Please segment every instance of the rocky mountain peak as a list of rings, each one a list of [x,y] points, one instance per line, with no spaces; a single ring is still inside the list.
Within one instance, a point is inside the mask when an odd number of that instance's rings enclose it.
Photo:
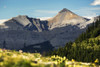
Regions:
[[[15,20],[18,19],[23,19],[21,18],[25,19],[30,18],[26,15],[19,15],[15,17],[13,17],[11,18]]]
[[[65,8],[64,8],[58,13],[69,12],[71,11]]]
[[[18,15],[18,17],[29,17],[26,15]]]
[[[80,16],[79,16],[71,11],[65,8],[63,8],[56,16],[49,20],[49,21],[48,25],[50,30],[55,29],[53,28],[63,27],[69,25],[75,25],[86,22],[87,20],[84,18]]]

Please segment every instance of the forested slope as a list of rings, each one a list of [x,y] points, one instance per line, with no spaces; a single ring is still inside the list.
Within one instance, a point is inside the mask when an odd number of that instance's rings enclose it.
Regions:
[[[65,56],[69,59],[75,59],[77,61],[89,62],[93,62],[97,59],[100,61],[100,16],[99,16],[95,23],[91,24],[86,31],[86,32],[81,34],[75,41],[75,42],[72,43],[72,42],[67,43],[65,47],[62,47],[56,50],[50,52],[48,55],[54,55]],[[99,63],[100,65],[100,62],[97,63]]]

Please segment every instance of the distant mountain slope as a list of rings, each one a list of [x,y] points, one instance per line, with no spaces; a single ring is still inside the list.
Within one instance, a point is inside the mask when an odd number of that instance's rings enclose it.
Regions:
[[[27,47],[33,45],[46,42],[47,41],[49,41],[51,45],[55,48],[57,48],[61,46],[61,47],[65,45],[67,43],[65,42],[73,41],[83,32],[85,31],[87,27],[90,23],[94,22],[94,19],[90,20],[79,16],[75,14],[69,10],[68,9],[64,9],[60,11],[55,17],[48,20],[43,21],[43,20],[38,19],[34,18],[29,18],[29,17],[25,15],[21,16],[23,15],[20,15],[16,17],[12,17],[14,18],[10,19],[7,21],[1,24],[0,25],[0,47],[3,48],[4,43],[6,47],[6,48],[11,49],[20,49],[24,48],[24,44],[26,44]]]
[[[9,20],[2,24],[5,26],[0,25],[1,28],[4,28],[12,30],[25,30],[34,31],[41,32],[45,30],[48,30],[47,23],[47,21],[40,21],[40,19],[30,18],[28,16],[24,15],[23,16],[19,15],[20,16],[14,17],[13,18]]]
[[[89,20],[75,14],[69,10],[65,8],[59,12],[56,16],[49,20],[47,21],[49,21],[48,25],[50,29],[52,29],[58,27],[62,27],[70,24],[73,25],[84,23],[84,25],[86,21],[87,21]]]

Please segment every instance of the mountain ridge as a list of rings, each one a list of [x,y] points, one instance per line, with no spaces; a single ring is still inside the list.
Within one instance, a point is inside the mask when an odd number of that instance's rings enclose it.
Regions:
[[[65,42],[73,41],[83,32],[85,31],[88,25],[94,21],[94,19],[92,20],[88,20],[73,13],[72,16],[70,13],[72,12],[67,12],[69,11],[64,9],[63,8],[62,13],[59,13],[54,17],[50,20],[42,20],[35,18],[31,18],[25,15],[21,16],[23,15],[16,16],[18,17],[13,17],[13,18],[3,23],[5,25],[0,25],[0,47],[3,48],[3,45],[5,41],[6,43],[6,47],[10,49],[18,49],[16,50],[24,48],[24,44],[26,44],[26,47],[37,44],[41,43],[46,44],[42,42],[44,42],[48,41],[52,46],[53,47],[55,48],[62,47],[67,43]],[[50,22],[50,26],[49,24]],[[75,18],[76,17],[78,18]]]

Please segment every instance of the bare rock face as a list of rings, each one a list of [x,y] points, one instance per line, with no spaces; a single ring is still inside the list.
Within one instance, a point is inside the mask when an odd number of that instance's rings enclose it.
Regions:
[[[42,46],[44,50],[44,47],[46,48],[47,48],[49,47],[44,45],[48,45],[47,43],[49,43],[49,45],[50,49],[54,48],[52,47],[56,48],[64,46],[67,43],[65,42],[73,41],[83,32],[84,32],[87,26],[88,25],[94,21],[94,19],[90,20],[82,17],[75,14],[69,10],[65,8],[59,12],[56,16],[48,20],[43,21],[43,20],[38,19],[34,18],[29,18],[29,17],[25,15],[21,16],[23,15],[16,16],[18,17],[13,17],[13,18],[1,24],[0,25],[0,48],[15,49],[19,50],[20,49],[28,48],[31,49],[33,47],[37,49],[42,50],[42,48],[40,47],[35,47],[36,45],[37,44],[41,46]],[[42,43],[42,45],[40,44]]]

